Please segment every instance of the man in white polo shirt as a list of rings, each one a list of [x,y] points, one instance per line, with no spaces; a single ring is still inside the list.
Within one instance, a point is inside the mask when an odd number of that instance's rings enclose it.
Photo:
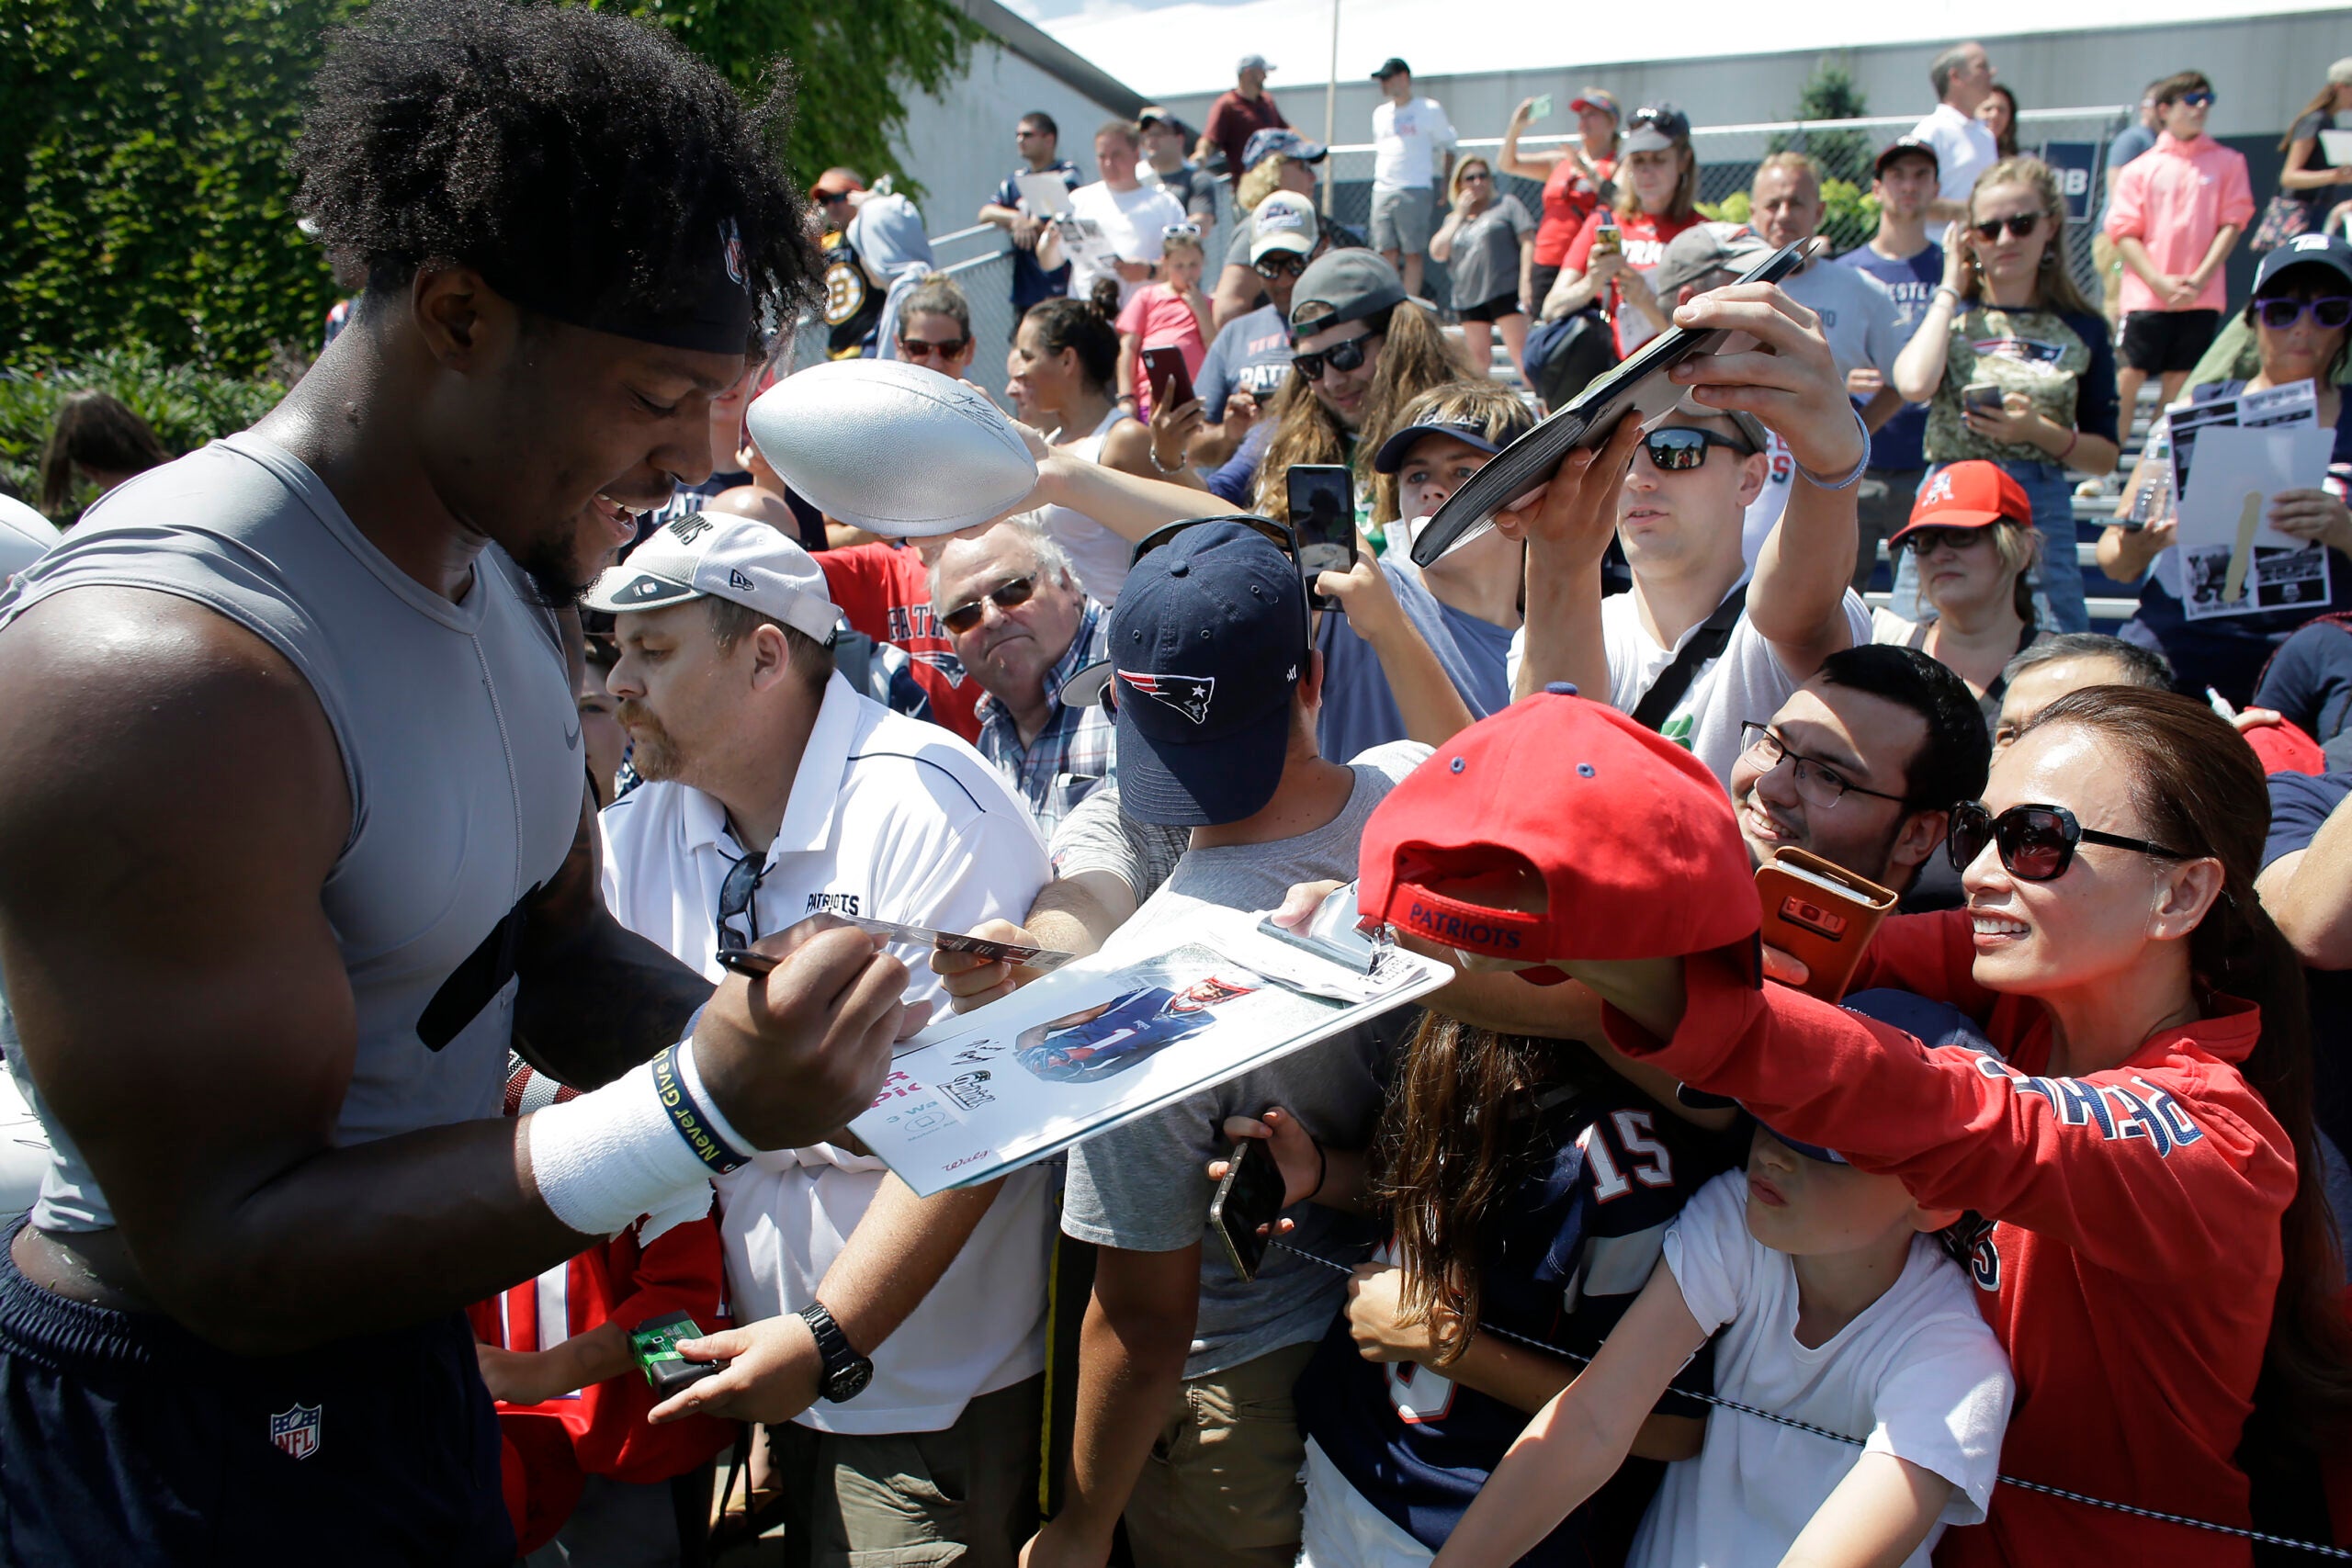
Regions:
[[[769,525],[751,520],[691,514],[669,524],[597,582],[585,603],[616,615],[621,658],[607,679],[645,784],[602,813],[605,894],[619,921],[718,979],[718,954],[822,911],[962,931],[993,917],[1017,920],[1050,873],[1027,810],[977,752],[946,730],[894,714],[834,674],[829,648],[839,615],[814,559]],[[1030,1524],[1044,1351],[1042,1332],[1050,1222],[1044,1173],[1019,1172],[999,1187],[918,1201],[845,1133],[817,1146],[760,1155],[718,1179],[729,1292],[746,1329],[729,1339],[738,1365],[697,1388],[724,1390],[700,1407],[771,1424],[771,1472],[785,1492],[794,1562],[834,1567],[963,1545],[962,1562],[1009,1565]],[[938,984],[918,950],[907,950],[910,1001],[932,999]]]
[[[1932,146],[1937,156],[1939,176],[1939,194],[1928,209],[1931,220],[1965,220],[1971,193],[1978,176],[1998,159],[1998,147],[1991,130],[1975,118],[1976,108],[1992,91],[1996,73],[1982,44],[1971,40],[1944,51],[1930,63],[1930,80],[1939,106],[1907,134]]]

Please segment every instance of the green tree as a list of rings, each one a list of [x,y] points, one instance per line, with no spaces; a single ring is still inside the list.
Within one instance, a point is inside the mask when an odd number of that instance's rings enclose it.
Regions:
[[[336,291],[322,254],[294,229],[288,157],[326,28],[357,13],[365,0],[0,0],[0,358],[17,367],[45,367],[108,348],[148,348],[163,361],[243,375],[261,373],[283,345],[311,346]],[[905,123],[904,93],[950,91],[982,30],[948,0],[594,0],[652,19],[749,92],[779,53],[796,64],[801,110],[786,156],[797,174],[847,162],[869,175],[900,171],[890,141]]]
[[[1822,230],[1841,252],[1866,241],[1876,226],[1876,203],[1866,194],[1874,150],[1868,133],[1857,129],[1811,130],[1801,129],[1773,135],[1767,152],[1801,151],[1809,153],[1822,171],[1826,213]],[[1844,67],[1826,58],[1821,60],[1802,86],[1792,118],[1799,121],[1840,120],[1865,118],[1869,113],[1865,96]]]

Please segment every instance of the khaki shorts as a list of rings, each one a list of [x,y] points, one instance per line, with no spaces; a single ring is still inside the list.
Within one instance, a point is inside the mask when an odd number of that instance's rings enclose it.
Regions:
[[[1370,231],[1370,248],[1379,252],[1397,251],[1401,254],[1425,254],[1433,226],[1434,191],[1429,186],[1404,189],[1375,191],[1373,200]]]
[[[956,1422],[944,1431],[873,1435],[826,1433],[795,1424],[770,1428],[771,1467],[785,1503],[785,1562],[796,1568],[1012,1568],[1035,1526],[1043,1374],[971,1401]]]
[[[1305,1493],[1301,1474],[1306,1450],[1296,1422],[1291,1392],[1316,1347],[1302,1343],[1183,1383],[1128,1503],[1124,1517],[1136,1568],[1289,1568],[1298,1552]]]

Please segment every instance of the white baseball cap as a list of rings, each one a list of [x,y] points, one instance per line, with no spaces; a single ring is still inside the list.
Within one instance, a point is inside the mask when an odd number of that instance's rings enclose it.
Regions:
[[[582,603],[589,609],[617,614],[657,608],[707,594],[746,606],[829,645],[841,617],[820,568],[801,547],[769,525],[755,519],[691,513],[672,521],[641,543],[624,562],[603,572]]]
[[[1304,256],[1313,252],[1319,237],[1319,224],[1313,206],[1305,197],[1287,190],[1277,190],[1265,196],[1250,216],[1253,235],[1249,254],[1253,263],[1276,251],[1288,251]]]

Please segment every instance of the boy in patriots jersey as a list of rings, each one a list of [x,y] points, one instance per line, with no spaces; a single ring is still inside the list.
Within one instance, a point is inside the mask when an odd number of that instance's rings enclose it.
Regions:
[[[1371,1208],[1388,1221],[1390,1236],[1375,1259],[1356,1268],[1347,1307],[1309,1362],[1295,1394],[1306,1445],[1307,1495],[1301,1563],[1319,1568],[1425,1562],[1440,1548],[1532,1413],[1572,1380],[1640,1290],[1683,1202],[1724,1164],[1709,1139],[1616,1076],[1578,1043],[1497,1033],[1433,1012],[1424,1019],[1368,1154],[1318,1148],[1282,1110],[1226,1123],[1228,1136],[1269,1136],[1295,1191],[1337,1206]],[[1677,1459],[1698,1451],[1705,1406],[1669,1389],[1634,1449],[1645,1459]],[[1521,1560],[1532,1565],[1585,1562],[1588,1513],[1578,1510]],[[1702,1350],[1675,1381],[1682,1390],[1705,1391],[1710,1365]]]

